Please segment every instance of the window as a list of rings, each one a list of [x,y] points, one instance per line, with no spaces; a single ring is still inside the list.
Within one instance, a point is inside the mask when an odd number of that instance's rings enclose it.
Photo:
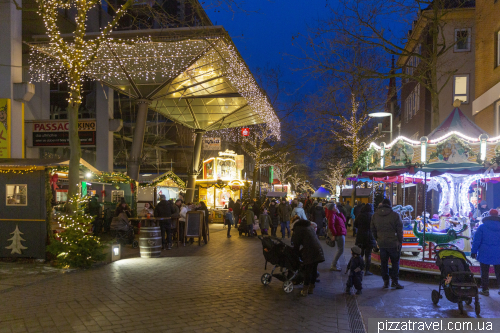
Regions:
[[[461,52],[470,51],[471,37],[471,30],[472,29],[469,28],[465,29],[455,29],[455,40],[454,51],[457,52]]]
[[[419,106],[420,98],[420,84],[416,84],[415,88],[413,90],[408,96],[405,101],[405,122],[408,123],[419,110],[420,104]]]
[[[469,101],[468,95],[469,93],[469,76],[470,75],[466,74],[464,75],[456,75],[454,76],[453,87],[453,100],[454,102],[457,98],[458,99],[463,103],[468,103]]]
[[[13,185],[6,185],[6,205],[9,206],[27,206],[27,185],[11,184]]]
[[[112,198],[112,202],[115,203],[116,203],[120,202],[121,198],[125,197],[124,196],[124,191],[122,190],[114,190],[111,192]]]

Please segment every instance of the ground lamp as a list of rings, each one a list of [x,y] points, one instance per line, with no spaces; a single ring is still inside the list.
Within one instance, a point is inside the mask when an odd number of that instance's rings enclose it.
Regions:
[[[382,133],[390,133],[390,142],[392,142],[393,124],[393,117],[392,113],[388,112],[376,112],[368,114],[369,117],[377,118],[386,117],[390,116],[390,130],[388,131],[379,131]]]
[[[113,244],[111,248],[111,261],[113,262],[121,259],[121,246],[118,242],[118,244]]]

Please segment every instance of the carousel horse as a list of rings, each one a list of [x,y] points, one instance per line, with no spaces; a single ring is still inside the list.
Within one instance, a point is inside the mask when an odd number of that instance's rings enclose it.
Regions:
[[[440,230],[439,232],[427,232],[426,230],[425,237],[425,242],[432,242],[438,244],[448,243],[457,239],[469,239],[469,237],[458,235],[467,230],[468,226],[464,224],[461,229],[457,231],[452,228],[444,229],[445,233]],[[423,232],[418,231],[418,225],[416,222],[413,227],[413,231],[415,235],[419,238],[419,244],[423,247]]]

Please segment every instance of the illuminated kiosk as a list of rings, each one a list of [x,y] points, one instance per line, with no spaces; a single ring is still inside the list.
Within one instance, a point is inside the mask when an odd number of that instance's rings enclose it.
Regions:
[[[196,185],[198,189],[199,196],[199,200],[205,202],[207,206],[212,212],[212,222],[222,223],[224,214],[227,210],[226,205],[228,205],[230,198],[236,199],[240,198],[241,187],[244,186],[244,182],[241,178],[241,169],[237,166],[243,167],[243,163],[237,163],[237,159],[243,157],[230,150],[222,152],[218,152],[218,156],[209,158],[203,162],[203,168],[200,174],[201,178],[196,180]]]
[[[160,195],[165,195],[166,199],[175,201],[176,199],[181,198],[185,190],[186,185],[173,171],[169,171],[160,175],[143,174],[139,176],[139,183],[137,199],[137,208],[140,212],[144,207],[144,203],[153,203],[155,207],[160,200]]]
[[[414,204],[394,208],[404,216],[405,212],[413,211],[413,218],[404,219],[405,229],[413,230],[424,250],[417,256],[408,256],[403,253],[400,264],[401,270],[415,271],[433,274],[441,274],[434,262],[433,247],[436,243],[452,243],[469,256],[474,233],[481,222],[471,224],[473,205],[479,199],[478,194],[483,196],[478,185],[500,180],[500,137],[490,138],[456,107],[447,119],[427,137],[423,137],[417,141],[400,136],[388,144],[371,144],[369,150],[362,155],[356,164],[363,167],[357,170],[359,182],[365,179],[373,182],[415,184],[424,184],[422,192],[418,194],[423,202],[423,211],[428,212],[432,211],[427,198],[435,190],[439,199],[438,216],[431,216],[415,209]],[[471,270],[476,276],[480,274],[479,262],[469,257],[473,264]],[[378,253],[372,253],[373,264],[380,264],[380,258]],[[492,268],[489,276],[494,277]],[[417,214],[422,216],[414,219]]]

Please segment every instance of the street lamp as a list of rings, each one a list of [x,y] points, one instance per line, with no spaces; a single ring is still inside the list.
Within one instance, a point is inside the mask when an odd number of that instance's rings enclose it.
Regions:
[[[393,124],[393,117],[392,113],[388,112],[376,112],[368,114],[369,117],[377,118],[381,117],[385,117],[389,116],[390,118],[390,130],[388,131],[380,131],[383,133],[390,133],[390,142],[392,142]]]

